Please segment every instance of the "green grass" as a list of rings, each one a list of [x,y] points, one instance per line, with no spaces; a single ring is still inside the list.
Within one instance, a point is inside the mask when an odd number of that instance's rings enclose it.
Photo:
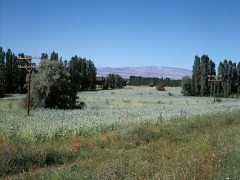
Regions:
[[[187,119],[183,119],[167,124],[158,123],[154,124],[148,122],[136,123],[130,123],[117,127],[111,131],[107,132],[101,132],[85,135],[80,135],[71,133],[71,136],[63,136],[63,131],[60,129],[55,137],[37,141],[33,141],[29,139],[17,136],[19,135],[13,132],[7,136],[3,133],[0,133],[0,173],[1,177],[11,179],[176,179],[212,179],[240,178],[240,113],[230,113],[225,115],[203,116]]]

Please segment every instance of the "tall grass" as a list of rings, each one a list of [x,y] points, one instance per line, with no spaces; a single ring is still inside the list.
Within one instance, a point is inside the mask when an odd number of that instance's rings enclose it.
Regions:
[[[158,123],[153,124],[148,122],[131,123],[116,127],[109,131],[102,131],[94,134],[82,135],[73,132],[68,136],[64,135],[65,131],[61,129],[55,132],[56,136],[37,141],[21,138],[15,132],[11,136],[0,133],[0,175],[5,178],[22,179],[72,179],[76,178],[83,179],[186,179],[224,179],[228,178],[232,179],[240,177],[240,133],[239,129],[240,125],[240,113],[232,113],[225,115],[203,116],[187,119],[182,119],[168,124]]]

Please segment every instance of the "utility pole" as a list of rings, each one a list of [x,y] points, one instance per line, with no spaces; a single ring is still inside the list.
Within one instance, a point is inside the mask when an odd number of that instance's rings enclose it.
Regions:
[[[222,75],[217,76],[213,75],[208,75],[208,80],[209,82],[213,82],[214,84],[213,97],[214,95],[214,103],[216,98],[215,97],[216,86],[216,83],[218,83],[222,81]]]
[[[42,59],[38,57],[26,56],[24,57],[20,57],[17,59],[22,60],[28,61],[26,62],[29,64],[25,65],[22,66],[20,65],[19,64],[18,68],[23,68],[27,70],[28,74],[28,88],[27,103],[27,115],[31,114],[30,113],[30,90],[31,80],[31,76],[33,68],[35,68],[40,67],[35,65],[37,64],[33,63],[32,64],[32,59]]]

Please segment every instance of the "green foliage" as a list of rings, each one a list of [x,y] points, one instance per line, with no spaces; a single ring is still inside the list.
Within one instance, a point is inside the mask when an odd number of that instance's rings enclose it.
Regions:
[[[197,56],[195,56],[195,57],[192,73],[192,86],[193,90],[192,94],[198,96],[200,94],[200,90],[201,86],[200,83],[201,73],[200,62],[200,58]]]
[[[130,76],[129,79],[129,85],[135,86],[139,86],[143,85],[152,87],[157,85],[160,84],[165,84],[166,86],[173,87],[180,87],[181,85],[181,80],[174,80],[166,77],[165,79],[161,78],[155,78],[157,77],[149,78],[151,77],[134,76]]]
[[[73,84],[77,89],[78,90],[95,90],[96,88],[96,68],[91,60],[86,60],[85,58],[77,57],[79,56],[75,56],[73,57],[72,57],[67,67],[70,74],[70,77],[71,81]]]
[[[192,79],[190,77],[186,76],[184,76],[182,80],[182,91],[181,91],[184,96],[188,96],[192,95]]]
[[[34,74],[32,84],[32,91],[31,95],[33,108],[34,107],[58,108],[63,109],[72,109],[76,107],[77,91],[75,87],[71,84],[70,77],[69,73],[65,70],[63,64],[58,61],[54,61],[42,60],[41,63],[41,68],[37,74]]]
[[[17,81],[19,85],[19,89],[18,92],[22,93],[26,93],[27,91],[26,86],[25,88],[26,80],[27,73],[26,69],[20,68],[22,69],[18,69],[19,73],[18,71],[18,76]],[[25,60],[21,60],[17,63],[19,64],[17,65],[24,66],[28,65],[28,62]],[[26,56],[22,53],[21,52],[18,56],[23,58],[24,57]]]
[[[240,80],[240,65],[238,62],[238,67],[236,63],[232,63],[232,61],[230,61],[224,60],[224,61],[219,63],[218,72],[218,74],[222,75],[222,82],[218,87],[217,92],[218,90],[218,94],[222,94],[223,97],[229,97],[230,94],[234,94],[238,93],[238,89],[240,88],[239,78]]]
[[[5,60],[4,62],[5,57],[5,53],[2,49],[2,47],[0,47],[0,97],[3,97],[3,95],[5,91]]]
[[[116,74],[108,74],[105,79],[104,86],[103,84],[103,89],[119,89],[126,85],[126,82],[120,75]]]
[[[208,79],[208,75],[210,75],[209,68],[208,63],[209,65],[209,57],[207,55],[203,55],[201,58],[201,74],[200,83],[201,87],[200,92],[201,96],[209,96],[209,88]]]
[[[213,96],[214,92],[214,83],[208,81],[208,75],[212,75],[216,76],[215,64],[212,60],[211,61],[207,55],[202,55],[201,59],[197,56],[195,56],[194,65],[193,64],[192,85],[192,95],[197,96]],[[221,78],[218,77],[218,80],[222,79],[222,82],[217,82],[216,85],[215,94],[218,96],[229,97],[229,95],[238,93],[238,90],[240,86],[240,64],[234,63],[232,61],[224,60],[224,61],[219,63],[218,70],[218,76],[220,76],[221,74]]]
[[[58,55],[59,54],[53,51],[50,56],[50,61],[58,61],[59,60]],[[45,58],[47,56],[45,53]],[[42,55],[44,55],[43,53]]]

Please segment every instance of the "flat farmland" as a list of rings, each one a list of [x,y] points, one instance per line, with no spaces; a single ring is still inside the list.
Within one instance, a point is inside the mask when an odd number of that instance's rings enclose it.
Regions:
[[[226,114],[231,112],[240,111],[240,99],[232,98],[222,98],[221,102],[213,103],[213,97],[192,97],[182,96],[181,92],[181,88],[171,87],[167,87],[165,91],[158,91],[152,87],[127,87],[123,89],[99,91],[88,91],[79,93],[79,101],[85,101],[86,107],[81,110],[66,110],[44,109],[33,109],[30,116],[26,116],[26,111],[18,106],[24,97],[23,95],[15,95],[4,98],[0,100],[0,111],[1,115],[0,126],[2,132],[8,132],[15,131],[20,135],[24,137],[32,138],[36,136],[47,137],[52,137],[55,131],[60,129],[70,133],[85,134],[104,131],[109,131],[117,126],[129,123],[144,123],[146,122],[151,124],[158,123],[169,123],[177,121],[185,120],[191,117],[198,117],[207,116],[215,114]]]

